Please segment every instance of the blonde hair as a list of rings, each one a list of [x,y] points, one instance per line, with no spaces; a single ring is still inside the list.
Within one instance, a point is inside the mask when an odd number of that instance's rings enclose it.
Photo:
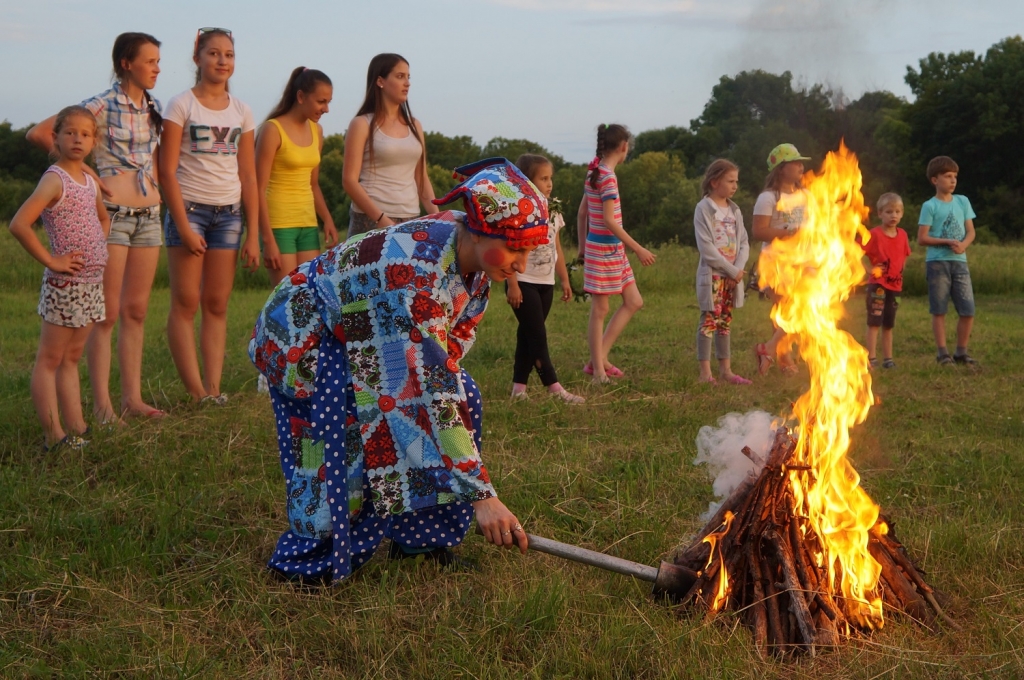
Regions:
[[[82,117],[87,119],[93,124],[93,135],[96,136],[98,128],[98,123],[93,113],[88,109],[80,105],[71,105],[61,109],[56,116],[53,128],[53,133],[57,136],[69,119],[75,117]],[[59,150],[55,144],[50,153],[50,157],[55,160],[59,158]]]
[[[701,196],[708,196],[713,188],[713,183],[717,181],[722,177],[729,172],[735,171],[738,173],[739,169],[737,165],[726,159],[715,159],[707,168],[703,179],[701,183]]]
[[[891,192],[887,192],[880,196],[876,204],[877,213],[881,213],[887,206],[897,203],[903,204],[903,200],[898,194]]]

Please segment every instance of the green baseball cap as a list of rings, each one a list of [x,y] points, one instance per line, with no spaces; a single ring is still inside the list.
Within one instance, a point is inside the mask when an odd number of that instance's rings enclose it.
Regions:
[[[786,143],[776,146],[770,153],[767,161],[769,172],[784,163],[796,161],[803,161],[810,160],[810,157],[801,156],[797,148],[793,144]]]

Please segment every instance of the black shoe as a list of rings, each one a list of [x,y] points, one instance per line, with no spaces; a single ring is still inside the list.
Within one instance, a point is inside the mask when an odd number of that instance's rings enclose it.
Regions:
[[[388,560],[397,560],[414,559],[422,555],[424,560],[436,563],[440,568],[461,571],[477,571],[478,567],[474,562],[458,557],[452,550],[446,547],[439,547],[423,552],[407,552],[396,542],[392,541],[388,553]]]
[[[953,359],[957,365],[962,365],[974,368],[978,367],[978,362],[969,355],[965,353],[961,354],[954,354]]]

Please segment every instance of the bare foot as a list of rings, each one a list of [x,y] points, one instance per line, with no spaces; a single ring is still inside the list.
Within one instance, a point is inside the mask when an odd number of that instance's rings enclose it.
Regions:
[[[129,417],[161,418],[167,415],[166,412],[151,406],[143,402],[136,404],[122,404],[122,417]]]

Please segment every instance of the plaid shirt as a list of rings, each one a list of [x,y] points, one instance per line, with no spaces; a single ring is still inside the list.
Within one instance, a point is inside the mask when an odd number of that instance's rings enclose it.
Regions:
[[[110,89],[81,103],[96,116],[98,127],[98,137],[94,153],[98,173],[102,178],[136,170],[139,187],[143,195],[148,195],[147,177],[155,187],[157,183],[152,155],[160,137],[150,122],[148,103],[144,102],[143,108],[138,108],[124,92],[118,82]],[[155,110],[160,113],[162,108],[156,99],[152,99]]]

